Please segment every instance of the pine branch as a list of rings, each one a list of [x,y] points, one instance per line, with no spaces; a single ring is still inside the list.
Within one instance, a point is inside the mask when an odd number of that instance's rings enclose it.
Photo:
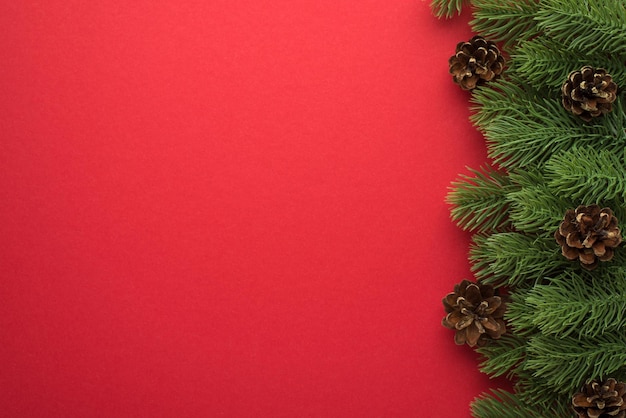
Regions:
[[[527,283],[532,283],[570,266],[569,262],[561,256],[560,249],[552,237],[543,238],[512,232],[505,233],[495,233],[487,236],[483,235],[474,235],[470,251],[471,270],[478,279],[496,286],[510,285],[515,286],[522,286]]]
[[[553,154],[565,151],[575,143],[595,142],[602,138],[601,134],[588,134],[574,130],[575,126],[566,114],[557,115],[552,123],[548,124],[526,115],[520,115],[513,117],[504,115],[495,117],[492,123],[485,127],[485,135],[488,141],[488,155],[497,164],[509,169],[520,167],[537,166],[542,164],[550,158]]]
[[[452,219],[464,230],[471,230],[477,232],[483,232],[504,230],[510,226],[507,215],[508,207],[506,195],[514,190],[506,174],[489,167],[476,170],[470,169],[474,176],[462,175],[460,180],[452,183],[452,189],[447,198],[447,202],[452,205],[451,212]]]
[[[510,300],[507,304],[507,309],[505,315],[505,319],[513,334],[519,338],[523,338],[525,343],[526,343],[528,339],[539,332],[539,330],[534,321],[534,311],[530,306],[526,304],[526,298],[534,286],[521,290],[517,289],[509,296]]]
[[[589,0],[583,1],[575,0],[550,0],[541,2],[542,6],[536,13],[537,26],[539,30],[545,31],[546,35],[561,43],[565,49],[585,51],[585,54],[606,53],[624,56],[626,52],[626,4],[624,0]]]
[[[431,0],[431,7],[433,14],[439,18],[443,17],[447,18],[451,18],[455,13],[460,14],[462,11],[463,7],[469,3],[469,0]]]
[[[470,119],[477,129],[482,131],[484,126],[489,124],[493,120],[495,116],[504,115],[514,116],[518,114],[534,104],[537,99],[537,91],[528,88],[524,83],[517,75],[506,70],[506,78],[497,79],[484,86],[480,86],[474,90],[471,99],[472,104],[471,109],[473,112]]]
[[[571,147],[585,145],[605,148],[607,151],[621,155],[626,145],[626,114],[623,103],[626,97],[620,96],[614,104],[612,112],[589,123],[585,123],[565,110],[561,104],[560,89],[538,91],[521,86],[519,77],[513,76],[508,80],[501,80],[486,87],[476,89],[472,97],[474,113],[470,119],[486,136],[489,155],[495,163],[509,170],[543,165],[552,155],[566,153]]]
[[[514,386],[518,398],[534,408],[538,408],[542,410],[561,412],[560,417],[569,417],[572,412],[571,407],[571,399],[572,393],[556,393],[554,388],[545,385],[545,382],[541,379],[533,376],[528,371],[519,370],[518,375],[518,379]]]
[[[513,2],[504,2],[500,0],[473,0],[472,3],[475,9],[474,14],[474,18],[470,23],[474,31],[493,41],[504,43],[505,48],[510,48],[513,44],[523,40],[530,39],[538,35],[540,31],[533,18],[539,9],[539,3],[534,0],[520,0]]]
[[[510,170],[516,168],[529,168],[533,166],[541,166],[553,155],[566,152],[574,145],[592,145],[597,147],[601,146],[612,152],[622,152],[626,138],[626,132],[620,131],[614,127],[624,125],[624,114],[618,110],[607,115],[590,124],[583,124],[572,115],[566,113],[557,100],[546,101],[541,104],[528,108],[525,114],[494,116],[493,121],[484,128],[485,135],[488,141],[488,153],[495,163]]]
[[[536,327],[543,333],[553,335],[559,338],[571,336],[579,338],[592,338],[612,333],[623,333],[626,328],[626,294],[622,293],[626,286],[626,271],[621,268],[621,274],[611,274],[611,270],[598,269],[592,274],[585,272],[581,275],[568,272],[550,280],[548,285],[539,284],[527,292],[521,304],[510,304],[508,308],[513,309],[515,317],[507,316],[514,325],[525,328]]]
[[[494,377],[505,375],[509,378],[513,377],[517,368],[525,357],[526,348],[525,343],[525,339],[516,334],[507,333],[497,340],[493,340],[487,345],[476,350],[480,354],[484,357],[479,367],[482,372]]]
[[[546,185],[544,174],[538,170],[515,172],[510,175],[513,182],[521,186],[519,190],[508,194],[507,197],[511,203],[510,219],[517,230],[532,233],[546,233],[550,237],[558,227],[563,218],[564,213],[574,205],[570,199],[558,196]]]
[[[539,334],[528,340],[527,357],[523,367],[542,381],[544,386],[559,393],[572,394],[584,381],[594,378],[604,378],[617,374],[623,375],[623,371],[626,367],[626,335],[620,334],[609,334],[591,339],[582,339],[567,337],[558,339],[550,335]]]
[[[598,149],[594,146],[572,147],[568,152],[554,155],[547,162],[545,166],[549,188],[553,190],[561,196],[569,196],[572,200],[577,201],[581,204],[601,203],[611,200],[618,199],[622,202],[626,197],[626,168],[621,160],[621,156],[608,150]]]
[[[501,390],[495,390],[490,393],[485,393],[471,403],[472,416],[476,418],[561,418],[569,416],[572,412],[569,408],[569,403],[565,405],[553,402],[551,405],[531,404],[518,394],[514,394]]]
[[[623,60],[614,55],[603,53],[588,54],[586,50],[564,49],[562,43],[549,38],[539,37],[520,44],[511,57],[508,71],[514,71],[523,77],[528,82],[532,84],[537,88],[548,88],[554,90],[559,89],[572,71],[579,70],[582,66],[587,65],[606,69],[620,86],[626,81],[626,68]]]

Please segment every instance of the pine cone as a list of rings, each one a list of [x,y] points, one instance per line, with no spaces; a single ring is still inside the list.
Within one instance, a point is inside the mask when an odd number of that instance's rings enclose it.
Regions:
[[[593,117],[597,117],[609,112],[612,110],[612,104],[616,99],[616,95],[618,88],[611,76],[604,69],[600,68],[596,69],[590,66],[585,66],[579,71],[574,71],[569,74],[568,79],[562,86],[562,103],[565,108],[588,123]]]
[[[470,90],[483,83],[494,79],[502,73],[505,61],[499,50],[494,42],[486,40],[479,36],[474,36],[470,41],[458,43],[456,47],[456,54],[449,59],[449,70],[453,77],[453,81],[459,85],[463,90]]]
[[[455,343],[459,345],[466,343],[472,347],[476,345],[483,346],[489,338],[497,339],[506,332],[506,326],[503,317],[506,307],[501,297],[497,296],[493,286],[485,284],[475,283],[464,280],[455,286],[454,291],[446,296],[442,301],[445,309],[448,314],[442,321],[442,325],[448,328],[456,330]]]
[[[572,405],[579,418],[626,418],[626,383],[622,382],[618,382],[612,378],[608,378],[605,382],[601,383],[594,380],[588,384],[584,385],[581,391],[573,396],[572,401]]]
[[[563,220],[554,235],[556,240],[562,246],[562,254],[569,260],[579,259],[582,267],[588,270],[592,270],[597,267],[599,261],[610,261],[614,254],[614,250],[622,241],[620,230],[617,226],[618,221],[610,208],[601,208],[596,204],[587,206],[581,205],[575,211],[571,209],[567,211]]]

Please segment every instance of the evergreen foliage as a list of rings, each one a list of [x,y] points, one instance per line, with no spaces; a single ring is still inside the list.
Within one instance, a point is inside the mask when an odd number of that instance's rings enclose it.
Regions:
[[[534,21],[535,15],[540,9],[537,1],[533,0],[520,0],[513,2],[506,2],[499,0],[472,0],[471,3],[474,8],[474,18],[471,23],[474,30],[485,37],[497,42],[501,41],[507,46],[522,39],[530,39],[537,35],[539,30]]]
[[[484,136],[491,166],[470,170],[453,183],[448,197],[452,219],[463,229],[474,233],[469,255],[472,270],[477,280],[505,288],[509,295],[505,317],[510,330],[502,338],[476,350],[482,357],[479,369],[491,376],[505,376],[514,382],[513,394],[499,389],[482,395],[471,404],[472,415],[477,418],[539,417],[544,418],[572,416],[571,397],[587,381],[611,377],[626,381],[626,252],[623,245],[617,248],[613,260],[601,263],[594,271],[587,271],[563,256],[554,236],[567,210],[582,205],[595,204],[613,209],[622,230],[626,230],[626,20],[626,0],[518,0],[513,2],[497,0],[432,0],[434,14],[449,17],[471,5],[473,17],[470,23],[476,34],[500,43],[507,57],[507,67],[501,78],[471,91],[471,121]],[[587,122],[566,111],[561,104],[561,86],[571,72],[585,65],[606,69],[620,88],[612,112]]]
[[[620,269],[617,271],[607,272],[603,275],[611,280],[597,280],[590,273],[577,274],[571,271],[562,273],[545,284],[538,284],[524,294],[520,301],[510,305],[509,320],[520,329],[537,329],[545,334],[561,338],[573,336],[578,339],[592,339],[607,334],[624,334],[626,330],[626,277],[626,271]]]
[[[438,17],[444,17],[451,18],[455,13],[460,14],[463,6],[470,1],[467,0],[433,0],[431,4],[432,9],[434,14]]]
[[[572,71],[592,62],[597,66],[604,68],[612,75],[615,80],[626,80],[626,69],[623,64],[615,55],[598,53],[590,54],[583,50],[563,49],[560,42],[551,38],[539,37],[520,44],[513,55],[513,62],[516,67],[515,69],[523,79],[535,88],[548,88],[558,90],[566,76]],[[551,51],[560,50],[558,57]]]
[[[557,403],[549,405],[529,405],[528,400],[516,394],[512,394],[502,390],[495,390],[488,394],[484,394],[475,400],[471,405],[473,416],[477,417],[486,418],[562,418],[567,416],[570,412],[569,408]]]
[[[571,263],[560,256],[560,249],[554,245],[554,238],[542,238],[515,232],[505,232],[486,235],[474,235],[470,251],[471,269],[477,279],[495,286],[502,286],[506,285],[521,286],[541,279],[552,272],[568,267]]]
[[[510,224],[507,218],[507,211],[506,194],[513,189],[508,176],[489,167],[477,170],[470,169],[474,176],[462,176],[461,180],[452,184],[452,190],[448,197],[447,201],[453,205],[451,212],[452,219],[463,229],[478,232],[483,232],[491,230],[505,230]]]

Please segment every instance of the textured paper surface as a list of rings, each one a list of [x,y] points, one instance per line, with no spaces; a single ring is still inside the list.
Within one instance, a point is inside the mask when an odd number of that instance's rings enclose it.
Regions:
[[[466,258],[469,237],[450,222],[444,199],[449,183],[468,166],[476,167],[486,160],[483,140],[468,122],[468,95],[451,83],[446,64],[458,41],[469,39],[468,15],[446,23],[432,17],[426,1],[341,0],[237,1],[25,1],[1,3],[0,163],[0,409],[6,417],[362,417],[469,416],[468,403],[491,383],[476,370],[477,357],[469,348],[454,346],[452,332],[441,327],[441,298],[462,278],[471,278]]]

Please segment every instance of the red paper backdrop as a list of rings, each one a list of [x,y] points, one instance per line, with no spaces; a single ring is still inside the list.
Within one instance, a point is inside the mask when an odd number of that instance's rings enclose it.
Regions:
[[[454,346],[451,331],[441,328],[441,299],[457,281],[470,276],[466,256],[470,237],[451,224],[444,199],[449,185],[467,165],[476,167],[486,160],[483,140],[468,122],[468,94],[452,85],[446,63],[458,41],[469,39],[468,14],[449,22],[433,18],[426,0],[271,0],[152,0],[20,0],[0,4],[0,229],[0,414],[4,417],[361,417],[469,417],[468,403],[493,382],[476,370],[477,356],[467,347]]]

